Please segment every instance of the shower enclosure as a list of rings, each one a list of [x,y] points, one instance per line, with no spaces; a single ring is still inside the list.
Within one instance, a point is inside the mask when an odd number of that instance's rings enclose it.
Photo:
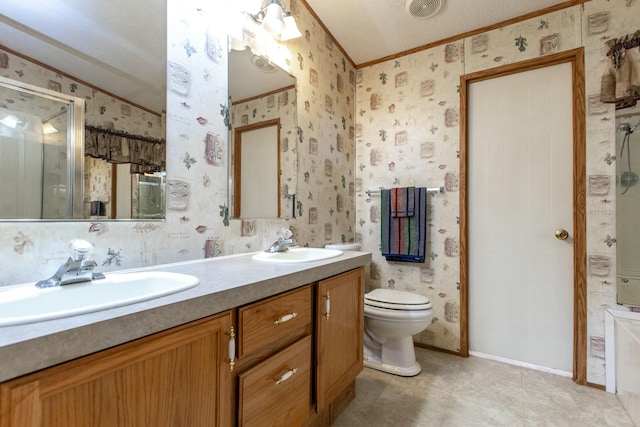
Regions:
[[[616,195],[617,251],[617,303],[622,304],[640,306],[640,227],[638,223],[638,212],[640,212],[640,187],[638,183],[640,171],[640,113],[635,113],[617,117],[616,130]]]
[[[0,220],[39,219],[61,219],[82,217],[82,196],[84,121],[84,100],[2,77],[0,77],[0,131]]]

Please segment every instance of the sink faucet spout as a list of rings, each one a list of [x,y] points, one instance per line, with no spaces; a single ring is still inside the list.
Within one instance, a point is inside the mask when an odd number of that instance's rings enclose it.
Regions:
[[[88,258],[90,252],[93,248],[92,244],[88,242],[77,240],[72,241],[71,246],[74,252],[74,256],[68,258],[66,262],[60,266],[54,275],[47,279],[39,281],[34,285],[39,288],[43,288],[59,286],[75,283],[92,281],[93,280],[102,279],[105,277],[102,273],[98,273],[93,271],[97,264],[94,260]]]
[[[276,252],[284,252],[288,250],[288,246],[294,243],[292,239],[285,239],[281,236],[277,241],[272,244],[265,252],[275,253]]]
[[[280,232],[281,234],[277,241],[273,243],[270,247],[265,250],[265,252],[272,253],[280,252],[284,252],[288,250],[288,246],[294,244],[292,237],[293,234],[290,229],[282,228]]]

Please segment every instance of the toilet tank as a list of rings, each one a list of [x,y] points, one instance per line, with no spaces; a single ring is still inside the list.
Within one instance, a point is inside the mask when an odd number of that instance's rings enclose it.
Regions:
[[[331,244],[326,244],[324,247],[327,249],[335,249],[345,251],[358,251],[362,248],[360,243],[333,243]]]

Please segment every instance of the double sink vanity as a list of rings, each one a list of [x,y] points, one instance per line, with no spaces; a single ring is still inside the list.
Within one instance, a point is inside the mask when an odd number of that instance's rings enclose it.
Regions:
[[[362,370],[363,302],[364,285],[363,266],[371,261],[371,253],[350,251],[292,250],[288,255],[279,255],[242,254],[159,266],[106,275],[104,286],[95,293],[94,304],[115,301],[106,289],[126,295],[124,304],[71,313],[74,287],[87,289],[95,283],[63,286],[42,303],[43,311],[59,313],[45,318],[24,318],[31,314],[0,309],[0,335],[0,426],[203,426],[260,425],[279,426],[328,426],[355,395],[355,377]],[[134,295],[135,279],[158,294]],[[180,283],[177,290],[154,289],[162,280]],[[197,277],[195,285],[185,279]]]

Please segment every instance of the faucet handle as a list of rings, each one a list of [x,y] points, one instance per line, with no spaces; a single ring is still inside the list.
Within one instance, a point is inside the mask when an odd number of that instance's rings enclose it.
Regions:
[[[90,256],[93,251],[95,247],[92,243],[86,240],[82,239],[74,239],[69,242],[69,247],[71,248],[73,261],[82,261],[86,259]]]
[[[280,232],[283,239],[289,239],[293,236],[293,232],[290,230],[286,228],[281,228]]]

